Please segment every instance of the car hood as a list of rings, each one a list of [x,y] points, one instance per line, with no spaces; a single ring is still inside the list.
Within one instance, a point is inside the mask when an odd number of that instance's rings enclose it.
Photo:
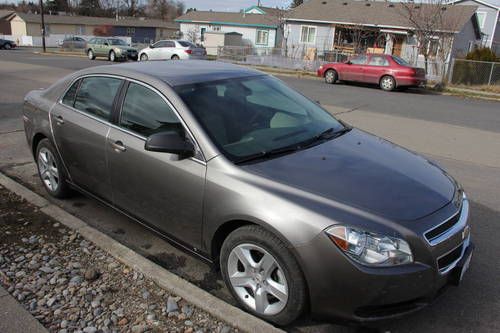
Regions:
[[[118,48],[123,51],[136,51],[136,48],[125,46],[116,46],[116,48]]]
[[[430,214],[448,204],[453,198],[456,186],[454,181],[441,169],[422,157],[390,142],[359,130],[354,129],[342,136],[310,148],[277,158],[243,166],[246,171],[312,193],[389,219],[402,221],[415,220]]]

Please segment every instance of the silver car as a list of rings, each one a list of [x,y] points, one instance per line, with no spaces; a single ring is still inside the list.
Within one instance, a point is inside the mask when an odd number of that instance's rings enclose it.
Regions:
[[[197,59],[206,59],[206,50],[202,47],[197,46],[189,41],[181,40],[160,40],[139,52],[139,61],[156,60],[174,60]]]
[[[32,91],[25,98],[23,119],[27,139],[37,163],[40,177],[46,189],[52,196],[62,198],[74,189],[100,200],[218,267],[231,293],[244,309],[276,324],[287,324],[306,312],[316,317],[366,321],[391,318],[417,310],[430,303],[446,285],[460,283],[470,263],[473,249],[469,225],[469,202],[462,188],[444,171],[431,162],[394,144],[342,123],[318,105],[273,77],[251,69],[224,63],[203,61],[175,62],[151,62],[92,67],[70,75],[45,90]]]

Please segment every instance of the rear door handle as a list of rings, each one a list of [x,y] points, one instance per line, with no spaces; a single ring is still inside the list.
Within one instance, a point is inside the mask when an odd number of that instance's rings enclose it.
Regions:
[[[122,152],[126,151],[126,148],[122,142],[118,140],[118,141],[111,142],[111,145],[116,152]]]
[[[64,124],[64,120],[62,116],[61,115],[57,115],[55,118],[57,124],[60,125]]]

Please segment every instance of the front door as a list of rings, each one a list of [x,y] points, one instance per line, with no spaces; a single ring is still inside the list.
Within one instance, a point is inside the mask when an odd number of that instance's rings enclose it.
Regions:
[[[73,182],[81,187],[106,200],[111,200],[111,190],[107,167],[105,146],[106,142],[106,137],[110,128],[109,123],[115,97],[120,87],[122,80],[115,78],[97,76],[83,78],[74,83],[62,99],[62,103],[57,103],[50,113],[55,142]]]
[[[345,65],[343,70],[343,74],[341,78],[342,80],[351,81],[362,81],[363,77],[363,73],[364,67],[367,62],[367,55],[360,55],[354,57],[350,59],[346,65]]]
[[[115,205],[157,229],[195,247],[201,247],[202,208],[206,168],[205,163],[195,158],[182,159],[178,155],[166,153],[152,152],[144,150],[146,138],[151,134],[163,131],[174,130],[185,133],[184,127],[170,105],[163,96],[142,84],[130,82],[123,102],[118,124],[121,129],[111,128],[106,146],[109,168]]]

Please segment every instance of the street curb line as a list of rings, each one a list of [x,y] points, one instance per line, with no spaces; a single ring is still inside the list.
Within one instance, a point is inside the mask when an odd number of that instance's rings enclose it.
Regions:
[[[176,295],[181,297],[189,303],[212,315],[234,327],[246,332],[285,332],[242,310],[223,301],[147,259],[110,237],[88,225],[83,221],[50,202],[39,195],[0,172],[0,185],[20,196],[30,203],[39,208],[42,212],[68,227],[80,233],[83,237],[92,242],[124,264],[138,271],[155,282],[161,287]]]

